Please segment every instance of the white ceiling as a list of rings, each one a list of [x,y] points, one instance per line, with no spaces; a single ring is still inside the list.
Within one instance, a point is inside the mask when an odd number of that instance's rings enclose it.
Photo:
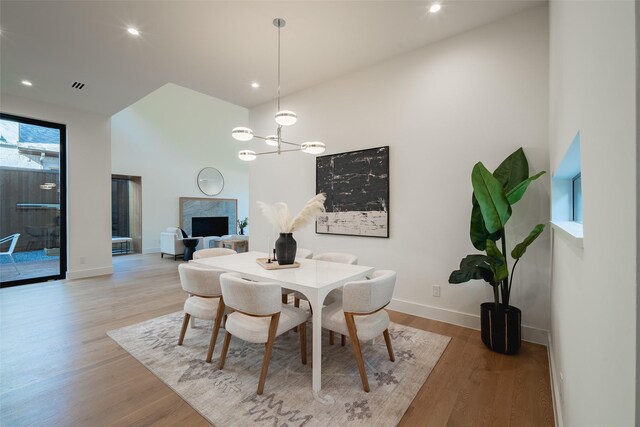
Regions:
[[[513,0],[509,1],[444,1],[442,10],[436,14],[427,13],[427,1],[233,1],[217,2],[153,1],[132,2],[126,1],[41,1],[0,1],[0,85],[3,92],[51,103],[112,115],[165,84],[171,82],[246,107],[254,106],[276,98],[277,32],[271,21],[276,17],[283,17],[288,23],[282,30],[282,94],[294,92],[537,5],[540,1]],[[137,27],[142,35],[132,38],[125,30],[130,25]],[[70,87],[74,81],[85,83],[86,87],[79,91]],[[20,84],[23,78],[34,83],[30,88]],[[262,84],[257,90],[250,87],[252,80]]]

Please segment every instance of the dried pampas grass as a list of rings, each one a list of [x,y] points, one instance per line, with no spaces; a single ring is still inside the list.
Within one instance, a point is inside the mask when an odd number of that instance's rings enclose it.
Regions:
[[[321,192],[308,201],[298,215],[292,219],[287,204],[280,202],[270,205],[260,201],[256,202],[260,208],[262,213],[272,225],[282,233],[291,233],[305,226],[315,219],[316,215],[325,210],[324,203],[326,195]]]

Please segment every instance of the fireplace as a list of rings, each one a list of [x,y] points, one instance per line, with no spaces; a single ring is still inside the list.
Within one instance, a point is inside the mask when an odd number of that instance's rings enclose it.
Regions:
[[[179,197],[180,215],[180,223],[182,227],[188,235],[203,237],[219,235],[231,235],[236,233],[237,213],[237,199],[231,199],[195,198],[187,197]],[[193,218],[212,218],[215,217],[227,218],[227,229],[223,231],[219,230],[216,234],[196,234],[197,230],[193,231]]]
[[[222,236],[228,234],[229,226],[229,217],[192,217],[192,236],[198,237],[217,236]]]

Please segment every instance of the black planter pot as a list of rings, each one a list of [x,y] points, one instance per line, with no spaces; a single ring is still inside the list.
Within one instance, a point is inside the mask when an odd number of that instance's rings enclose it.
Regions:
[[[280,233],[279,237],[275,243],[276,257],[279,265],[289,265],[294,263],[297,249],[297,243],[293,237],[291,233]]]
[[[512,306],[506,307],[500,303],[497,310],[494,302],[481,303],[481,335],[483,343],[490,349],[498,353],[514,355],[518,353],[521,343],[521,310]]]

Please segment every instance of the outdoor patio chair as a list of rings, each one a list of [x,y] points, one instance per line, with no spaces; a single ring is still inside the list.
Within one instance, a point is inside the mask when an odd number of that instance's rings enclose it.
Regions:
[[[15,248],[20,235],[21,234],[17,233],[0,239],[0,246],[7,242],[11,241],[8,251],[0,252],[0,255],[9,256],[10,259],[17,273],[20,274],[12,254]]]

